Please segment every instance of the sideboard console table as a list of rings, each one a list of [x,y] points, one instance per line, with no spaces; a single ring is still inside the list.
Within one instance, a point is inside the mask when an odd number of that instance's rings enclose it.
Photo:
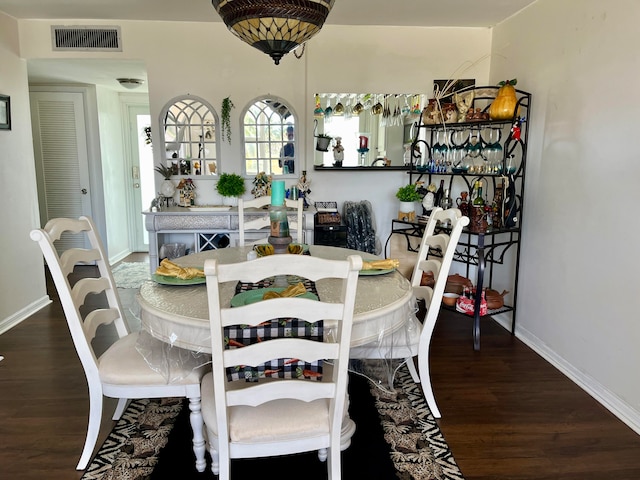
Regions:
[[[498,309],[488,311],[486,315],[494,315],[512,311],[511,333],[515,333],[517,291],[518,281],[520,238],[520,229],[515,227],[489,230],[483,233],[470,232],[466,227],[462,233],[453,260],[465,264],[466,277],[471,278],[471,268],[475,268],[476,304],[473,323],[473,343],[475,351],[480,349],[480,317],[479,306],[483,287],[491,288],[494,281],[494,268],[505,264],[508,260],[508,252],[513,249],[513,267],[514,275],[511,283],[512,305],[505,305]],[[387,245],[393,233],[404,236],[407,242],[407,250],[418,253],[410,241],[410,237],[422,238],[426,224],[418,222],[412,222],[404,220],[392,220],[391,232],[387,240]]]
[[[200,211],[182,207],[170,207],[157,212],[146,211],[142,212],[145,218],[145,227],[149,234],[149,252],[150,272],[154,273],[159,264],[160,258],[159,252],[162,245],[166,243],[184,243],[191,253],[196,253],[202,251],[236,245],[238,240],[238,211],[236,207],[223,211]],[[303,213],[303,237],[304,243],[313,244],[315,209],[310,208]],[[245,216],[261,216],[269,213],[265,211],[245,212]],[[294,222],[296,218],[295,210],[291,209],[289,216],[289,222]]]

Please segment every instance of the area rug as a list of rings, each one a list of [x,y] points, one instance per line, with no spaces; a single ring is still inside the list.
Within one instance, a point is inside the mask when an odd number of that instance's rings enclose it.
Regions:
[[[124,289],[138,289],[145,281],[150,279],[150,270],[149,263],[143,262],[123,262],[112,268],[112,273],[117,287]]]
[[[342,453],[343,479],[365,478],[371,480],[464,480],[447,444],[424,400],[420,387],[413,382],[406,367],[402,367],[397,374],[396,392],[390,393],[379,389],[362,377],[350,373],[350,415],[357,427],[350,447]],[[84,474],[82,480],[118,480],[194,479],[209,480],[218,478],[211,473],[209,463],[205,472],[199,473],[195,470],[187,403],[183,399],[134,400],[117,424]],[[327,478],[326,464],[319,461],[315,452],[267,459],[241,459],[232,461],[232,478],[237,480],[267,476],[276,477],[280,480],[319,480]]]

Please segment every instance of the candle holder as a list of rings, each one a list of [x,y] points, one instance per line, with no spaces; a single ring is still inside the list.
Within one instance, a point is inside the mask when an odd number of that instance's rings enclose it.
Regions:
[[[271,205],[269,209],[270,221],[270,235],[268,238],[268,243],[274,247],[274,254],[283,254],[288,252],[288,245],[292,243],[292,238],[290,235],[286,206],[282,205]]]
[[[369,150],[368,148],[358,148],[357,150],[360,155],[359,165],[362,166],[367,166],[366,160],[366,156]]]

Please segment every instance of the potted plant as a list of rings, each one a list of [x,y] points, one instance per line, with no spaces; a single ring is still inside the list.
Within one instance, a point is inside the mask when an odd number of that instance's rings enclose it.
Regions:
[[[421,200],[421,196],[417,190],[416,185],[412,184],[409,184],[404,186],[400,187],[396,193],[396,197],[401,201],[400,211],[406,213],[414,211],[414,202],[417,202]]]
[[[332,137],[328,135],[324,134],[321,133],[316,136],[317,141],[316,146],[316,150],[318,151],[327,152],[330,144],[332,140]]]
[[[170,167],[163,164],[160,164],[153,169],[159,173],[163,176],[164,180],[160,186],[160,192],[164,197],[168,198],[173,196],[175,192],[175,186],[171,180],[170,177],[176,173],[172,164]]]
[[[216,191],[222,196],[231,198],[236,197],[236,198],[244,194],[246,189],[244,179],[240,175],[233,173],[222,173],[216,185]]]

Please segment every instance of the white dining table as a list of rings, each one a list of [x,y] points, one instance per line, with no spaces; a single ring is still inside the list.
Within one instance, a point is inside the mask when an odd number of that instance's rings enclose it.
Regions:
[[[138,295],[142,328],[149,333],[149,340],[139,341],[138,349],[152,367],[170,379],[173,365],[180,363],[183,369],[188,365],[194,367],[210,361],[211,345],[208,303],[205,284],[189,285],[166,285],[150,280],[141,286]],[[351,347],[374,344],[389,335],[405,335],[415,324],[416,302],[410,282],[396,270],[385,272],[365,271],[359,276],[356,295]],[[173,262],[183,267],[203,268],[206,259],[215,258],[224,263],[245,262],[252,246],[210,250],[174,259]],[[330,259],[342,260],[353,254],[360,254],[364,260],[375,260],[381,258],[371,254],[337,247],[310,245],[309,255]],[[382,367],[360,370],[361,366],[350,366],[350,370],[366,376],[375,384],[383,388],[388,378],[393,389],[393,367],[383,363]],[[326,301],[339,300],[341,292],[341,280],[325,279],[316,282],[315,286],[319,297]],[[341,451],[349,446],[356,426],[346,410],[341,432]],[[230,282],[221,285],[221,301],[228,306],[236,292],[236,283]],[[323,330],[326,339],[332,335],[332,325],[325,320]],[[167,348],[158,348],[157,343],[163,344]]]
[[[189,285],[166,285],[150,280],[141,286],[138,297],[142,327],[154,337],[170,345],[200,353],[211,353],[209,314],[205,284]],[[371,344],[390,334],[399,334],[415,320],[416,302],[410,282],[396,270],[388,272],[363,271],[359,277],[356,296],[351,347]],[[215,258],[224,263],[247,262],[247,253],[253,248],[248,246],[210,250],[178,258],[172,261],[181,266],[202,268],[206,259]],[[309,245],[309,254],[317,257],[342,260],[353,254],[360,254],[364,260],[381,259],[374,255],[344,248],[316,245]],[[317,294],[326,301],[338,300],[341,292],[340,281],[328,279],[316,283]],[[235,294],[235,284],[222,284],[222,300],[227,306]],[[324,325],[325,337],[331,333],[331,325]]]

